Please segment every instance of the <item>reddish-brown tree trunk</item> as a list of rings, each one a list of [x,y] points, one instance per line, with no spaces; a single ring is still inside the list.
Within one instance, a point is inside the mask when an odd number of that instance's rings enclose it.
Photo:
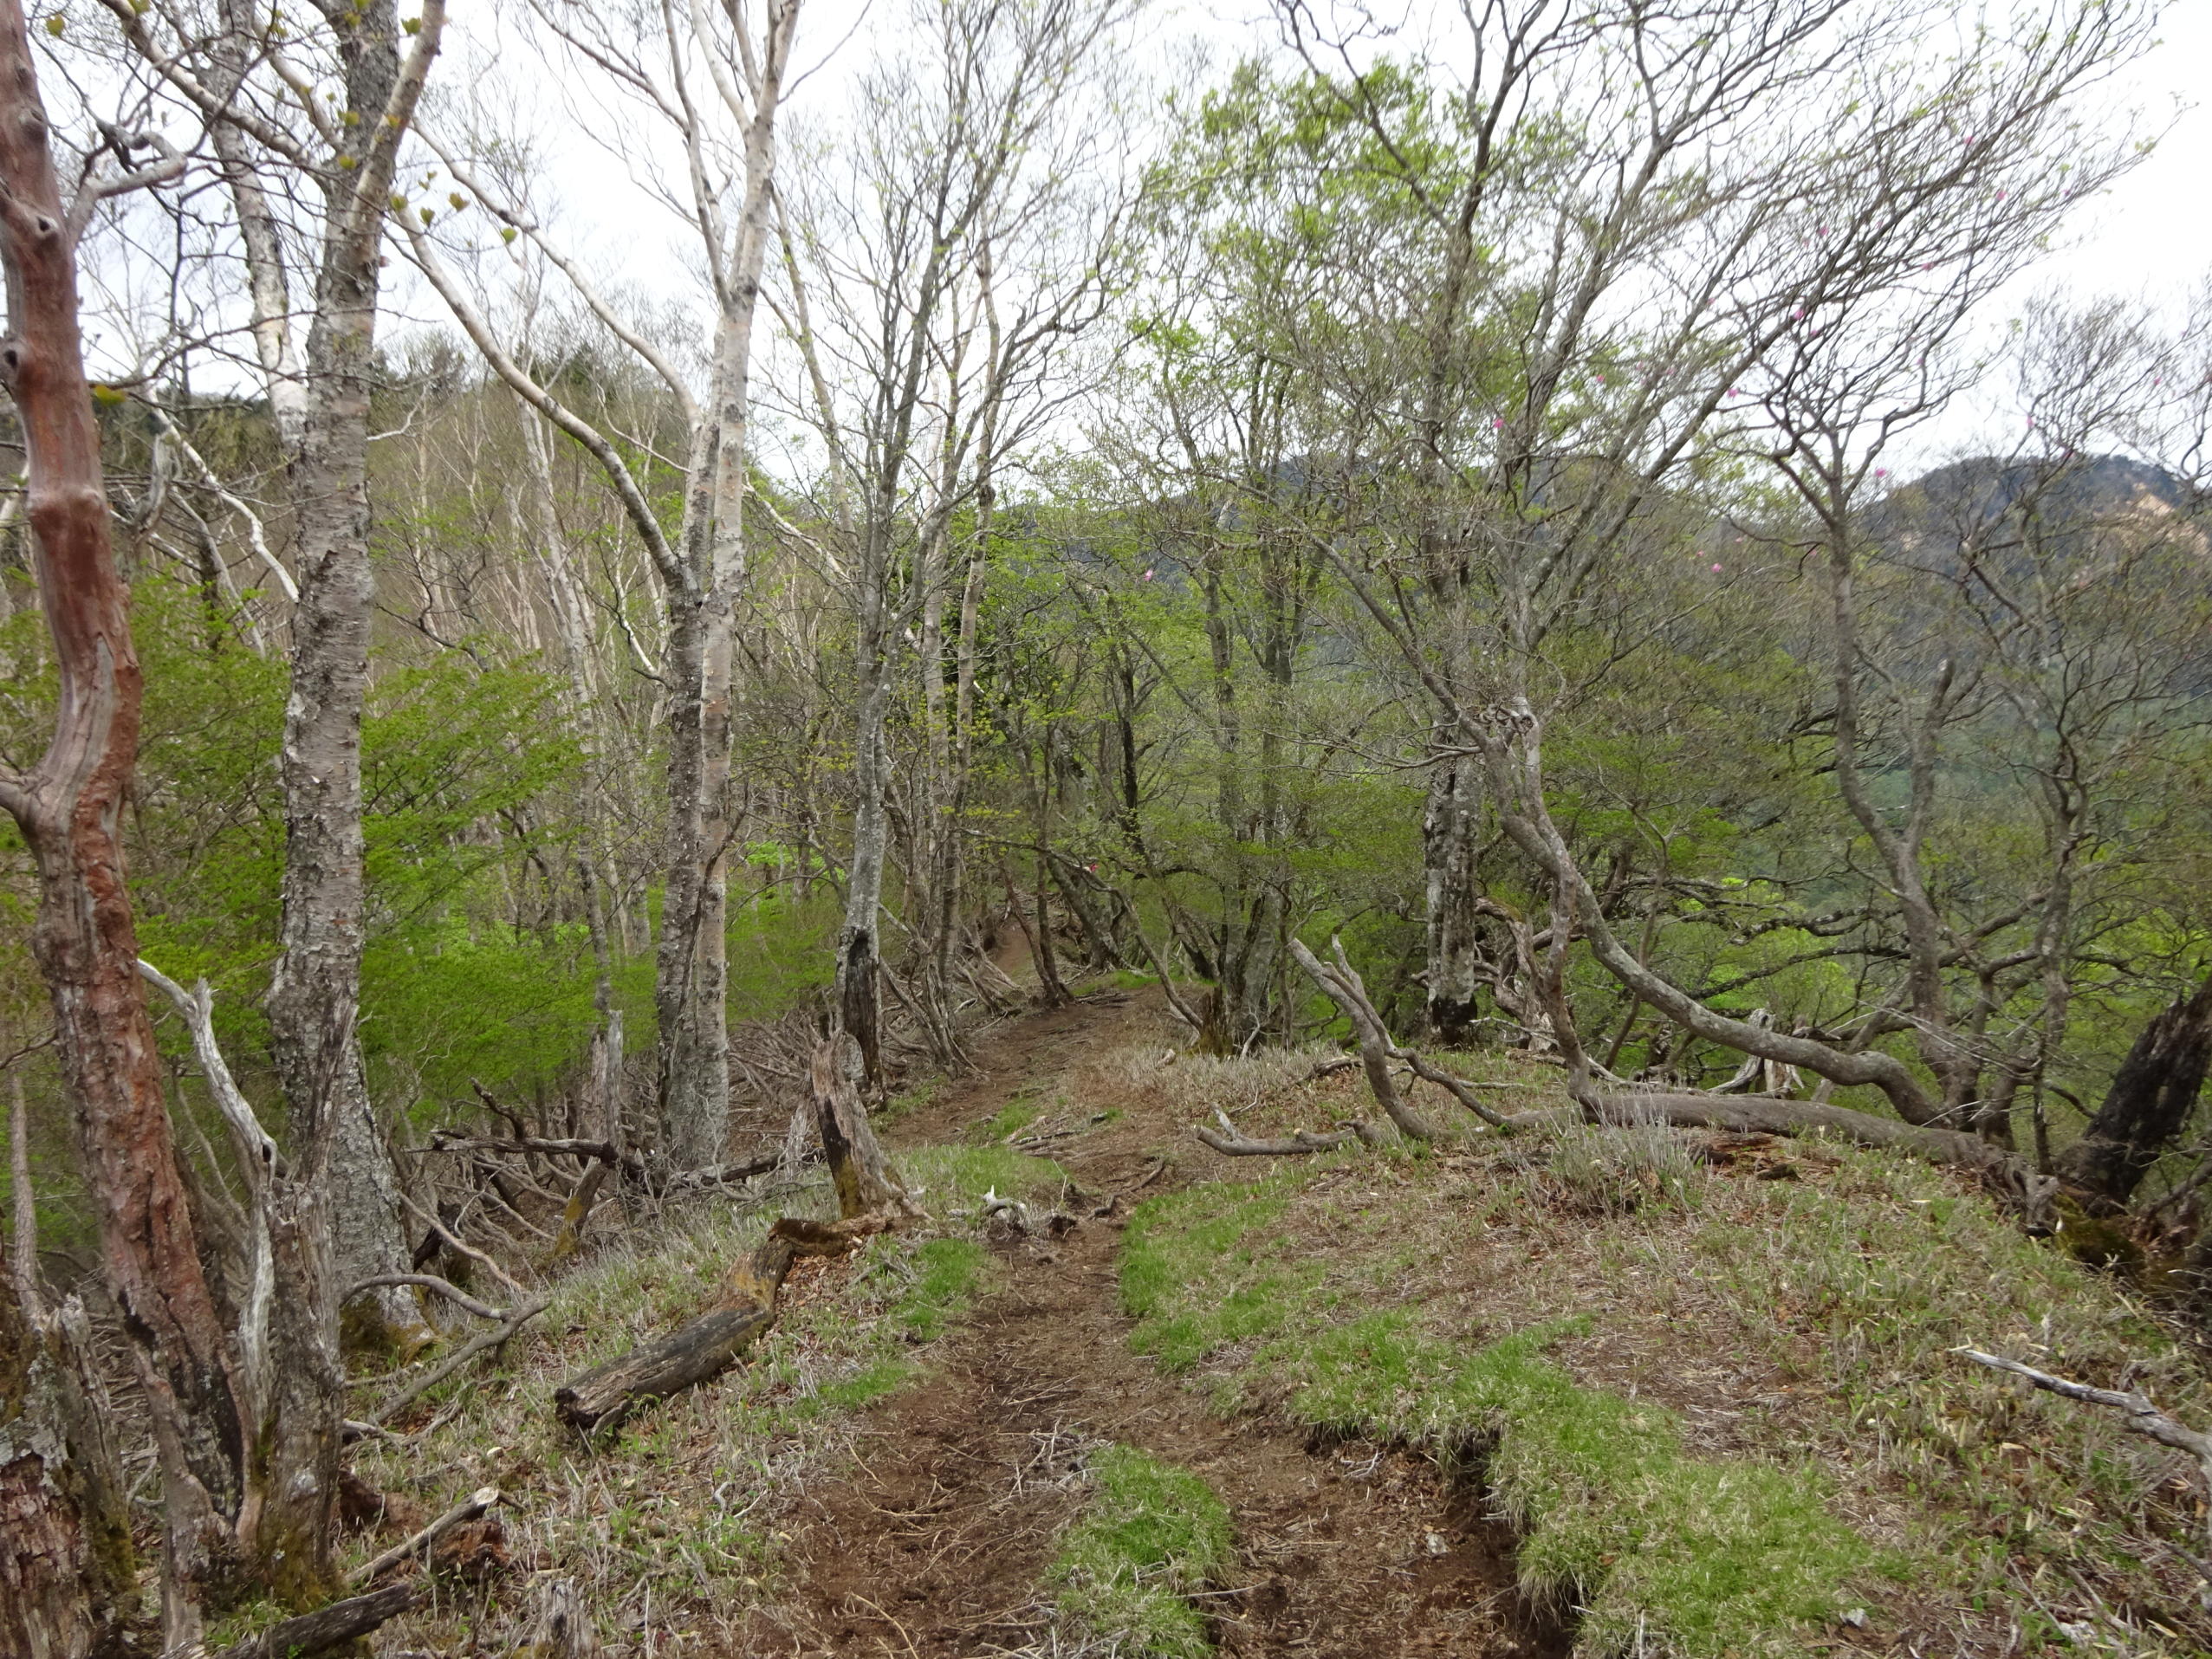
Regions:
[[[59,705],[53,742],[33,773],[0,780],[0,800],[19,823],[37,865],[41,904],[31,943],[50,994],[87,1189],[99,1227],[106,1277],[131,1339],[159,1453],[165,1490],[168,1633],[172,1643],[198,1636],[198,1604],[230,1551],[222,1514],[235,1499],[238,1449],[226,1337],[200,1262],[165,1113],[154,1036],[136,972],[137,943],[119,830],[139,737],[141,682],[112,548],[98,429],[82,366],[73,230],[48,149],[48,130],[20,0],[0,0],[0,256],[6,266],[10,331],[0,347],[0,372],[20,413],[28,457],[28,511],[34,568],[59,668]]]

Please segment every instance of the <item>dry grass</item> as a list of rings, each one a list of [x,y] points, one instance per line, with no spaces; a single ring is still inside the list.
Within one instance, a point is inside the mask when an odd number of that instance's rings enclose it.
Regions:
[[[1942,1652],[2032,1652],[2055,1642],[2144,1655],[2206,1652],[2212,1621],[2200,1600],[2202,1500],[2185,1458],[2123,1432],[2118,1420],[1988,1376],[1949,1351],[1969,1341],[2105,1385],[2131,1383],[2189,1422],[2212,1422],[2212,1399],[2197,1358],[2170,1328],[2059,1250],[2026,1240],[1978,1194],[1930,1167],[1840,1145],[1781,1144],[1727,1170],[1696,1157],[1700,1136],[1638,1124],[1471,1138],[1457,1147],[1255,1163],[1254,1179],[1160,1200],[1132,1232],[1168,1247],[1129,1253],[1124,1276],[1150,1348],[1232,1409],[1262,1409],[1423,1441],[1445,1457],[1495,1429],[1499,1403],[1521,1384],[1466,1382],[1502,1345],[1541,1330],[1538,1353],[1605,1416],[1648,1405],[1691,1465],[1787,1472],[1787,1483],[1864,1543],[1838,1597],[1869,1610],[1871,1633],[1800,1622],[1738,1649],[1783,1652],[1872,1640]],[[1190,1122],[1221,1102],[1250,1134],[1322,1122],[1364,1106],[1356,1076],[1303,1085],[1304,1057],[1191,1066],[1139,1053],[1112,1063]],[[1606,1522],[1533,1565],[1604,1615],[1588,1626],[1595,1641],[1633,1630],[1656,1589],[1601,1541]],[[1506,1478],[1492,1451],[1492,1475],[1520,1512],[1576,1478],[1534,1435]],[[1721,1651],[1645,1624],[1646,1650]],[[1669,1478],[1621,1483],[1663,1503]],[[1648,1536],[1648,1517],[1616,1536]],[[1702,1474],[1676,1491],[1711,1490]]]
[[[560,1283],[554,1306],[496,1362],[437,1391],[398,1427],[403,1438],[360,1447],[355,1468],[367,1482],[423,1513],[434,1513],[476,1486],[499,1485],[506,1567],[479,1583],[445,1578],[432,1604],[393,1626],[387,1641],[401,1649],[494,1650],[520,1636],[530,1578],[544,1572],[574,1578],[606,1640],[644,1651],[736,1652],[748,1615],[775,1593],[786,1510],[801,1487],[843,1466],[852,1455],[860,1407],[912,1379],[928,1363],[928,1346],[982,1290],[993,1267],[974,1237],[973,1210],[986,1189],[1042,1200],[1059,1189],[1054,1167],[1003,1150],[931,1149],[900,1158],[935,1220],[919,1231],[872,1239],[851,1259],[802,1261],[792,1273],[778,1325],[740,1368],[642,1415],[605,1442],[587,1448],[553,1419],[548,1397],[557,1383],[680,1322],[699,1307],[726,1267],[756,1243],[773,1214],[830,1214],[834,1205],[820,1183],[762,1204],[704,1203],[665,1218],[652,1235],[622,1240]],[[375,1546],[365,1537],[353,1552],[364,1560]]]

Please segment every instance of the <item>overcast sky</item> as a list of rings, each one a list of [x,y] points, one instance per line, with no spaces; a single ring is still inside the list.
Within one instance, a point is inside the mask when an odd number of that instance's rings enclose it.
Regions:
[[[2176,314],[2212,271],[2212,114],[2201,100],[2212,77],[2212,0],[2170,0],[2159,23],[2157,46],[2109,84],[2104,116],[2161,135],[2150,156],[2100,197],[2084,204],[2050,256],[1996,301],[1983,320],[1994,340],[2033,294],[2061,287],[2079,299],[2108,295],[2144,299]],[[463,2],[453,13],[459,37],[441,73],[506,85],[520,107],[536,106],[544,138],[562,159],[550,193],[561,198],[570,244],[620,285],[689,303],[697,299],[691,237],[671,220],[639,209],[626,166],[600,145],[626,149],[620,122],[568,100],[576,87],[546,84],[529,53],[517,51],[501,4]],[[1280,38],[1266,0],[1158,0],[1138,36],[1146,61],[1135,67],[1161,88],[1186,79],[1214,80],[1242,55],[1276,50]],[[908,0],[806,0],[797,61],[810,68],[786,109],[796,124],[834,120],[849,81],[904,24]],[[2008,441],[2018,416],[1970,399],[1922,435],[1920,461]],[[1396,0],[1408,25],[1380,49],[1406,51],[1425,35],[1448,60],[1463,28],[1455,0]],[[447,326],[438,301],[400,276],[389,296],[410,321]],[[1373,0],[1373,11],[1390,11],[1393,0]],[[622,204],[610,224],[607,204]]]

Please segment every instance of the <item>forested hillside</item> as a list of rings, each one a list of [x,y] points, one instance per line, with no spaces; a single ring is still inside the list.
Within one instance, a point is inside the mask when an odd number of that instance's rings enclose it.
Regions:
[[[1726,1654],[2207,1650],[2212,1188],[2200,1097],[2212,1043],[2212,315],[2038,286],[2038,263],[2157,137],[2111,91],[2155,40],[2150,1],[1486,1],[1398,25],[1281,0],[1247,52],[1207,59],[1133,0],[938,0],[853,18],[784,0],[611,6],[0,0],[0,1098],[12,1126],[0,1351],[0,1656],[392,1653]]]

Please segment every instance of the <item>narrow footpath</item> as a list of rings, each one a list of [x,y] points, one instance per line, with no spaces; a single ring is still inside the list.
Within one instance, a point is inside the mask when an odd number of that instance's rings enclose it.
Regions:
[[[1122,1115],[1046,1148],[1082,1191],[1081,1215],[1120,1196],[1113,1219],[1087,1219],[1064,1240],[1017,1239],[996,1246],[1007,1268],[1000,1285],[936,1351],[922,1381],[879,1403],[866,1427],[860,1467],[814,1494],[793,1517],[792,1578],[784,1606],[755,1630],[754,1651],[841,1659],[947,1659],[1081,1652],[1054,1638],[1039,1578],[1084,1495],[1080,1474],[1087,1448],[1106,1441],[1131,1445],[1201,1474],[1231,1509],[1238,1557],[1233,1572],[1205,1598],[1223,1654],[1325,1656],[1363,1659],[1428,1653],[1539,1659],[1568,1651],[1560,1630],[1532,1623],[1518,1604],[1506,1529],[1484,1516],[1474,1483],[1447,1484],[1427,1459],[1363,1442],[1320,1443],[1259,1416],[1219,1416],[1203,1396],[1132,1351],[1116,1285],[1121,1215],[1136,1200],[1196,1180],[1246,1177],[1255,1171],[1208,1151],[1180,1124],[1147,1118],[1132,1102],[1091,1098],[1071,1104],[1080,1117],[1120,1109]],[[1107,993],[1073,1007],[1009,1020],[977,1040],[973,1072],[892,1126],[893,1147],[969,1141],[1016,1096],[1048,1100],[1079,1064],[1115,1048],[1174,1037],[1156,993]]]

